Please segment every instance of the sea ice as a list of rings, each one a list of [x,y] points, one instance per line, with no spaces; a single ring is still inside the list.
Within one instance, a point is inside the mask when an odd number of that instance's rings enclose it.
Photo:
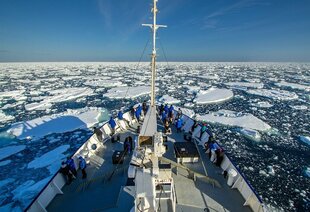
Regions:
[[[310,91],[310,86],[306,85],[299,84],[295,83],[291,83],[283,81],[282,81],[278,83],[276,83],[274,84],[280,87],[289,87],[293,89],[303,90],[308,91]]]
[[[231,90],[227,89],[221,89],[213,87],[211,87],[211,88],[205,91],[201,90],[197,95],[196,99],[193,101],[196,102],[198,104],[209,104],[221,102],[231,99],[233,97],[233,93]]]
[[[124,86],[121,81],[117,80],[107,79],[101,79],[95,80],[97,79],[90,79],[92,80],[88,80],[83,84],[86,85],[91,86],[96,88],[103,87],[107,88],[114,87]]]
[[[174,106],[174,107],[177,112],[179,108],[181,109],[182,113],[182,114],[186,115],[191,118],[193,118],[195,116],[195,112],[193,110],[186,108],[178,107],[179,106]]]
[[[139,86],[135,87],[123,87],[113,88],[109,90],[108,91],[107,93],[103,94],[103,97],[106,97],[112,99],[118,99],[127,98],[127,99],[131,98],[135,98],[140,96],[145,95],[150,93],[150,87],[146,86]]]
[[[1,160],[17,153],[25,149],[26,147],[26,145],[20,145],[16,146],[9,146],[1,148],[0,149],[0,160]]]
[[[203,120],[209,122],[232,126],[238,126],[243,128],[247,128],[255,130],[264,131],[269,130],[271,129],[270,125],[269,125],[251,114],[226,110],[218,110],[220,111],[210,113],[202,116],[197,116],[198,121],[199,120]]]
[[[300,140],[304,143],[310,146],[310,136],[300,136]]]
[[[60,166],[60,162],[65,158],[65,155],[63,153],[67,151],[70,147],[70,145],[63,145],[58,147],[53,150],[48,152],[28,163],[28,168],[40,168],[44,167],[57,163],[59,169]]]
[[[40,182],[35,183],[35,181],[31,180],[27,181],[21,185],[16,188],[16,189],[12,191],[13,196],[14,194],[13,200],[18,201],[25,207],[38,192],[46,185],[51,178],[52,177],[48,177],[44,179],[39,181]]]
[[[8,115],[7,115],[2,111],[0,109],[0,123],[4,123],[10,121],[14,119],[14,116]]]
[[[305,176],[309,177],[310,179],[310,167],[306,167],[308,168],[305,168],[304,172]]]
[[[60,133],[65,132],[72,131],[76,129],[88,128],[98,123],[97,117],[103,120],[101,116],[97,115],[102,112],[105,113],[106,121],[108,117],[108,113],[105,109],[97,108],[91,108],[86,107],[81,109],[73,110],[67,110],[66,112],[58,114],[54,114],[49,116],[45,116],[28,121],[14,123],[11,128],[7,132],[15,136],[20,139],[30,138],[35,139],[42,137],[51,133]]]
[[[242,90],[247,90],[249,88],[263,88],[264,86],[264,84],[263,83],[247,82],[229,82],[224,84],[226,85],[233,89]]]
[[[163,95],[158,101],[162,103],[171,104],[179,104],[181,101],[175,98],[168,95]]]
[[[293,106],[289,106],[292,108],[296,110],[306,110],[309,108],[305,105],[295,105]]]
[[[283,91],[285,90],[280,90],[270,89],[272,90],[264,89],[250,89],[252,90],[247,90],[247,93],[260,96],[266,97],[277,100],[291,100],[298,99],[298,95],[293,92]]]
[[[273,106],[273,105],[266,101],[262,101],[255,103],[251,103],[252,106],[256,107],[265,108],[269,108]]]
[[[3,160],[5,161],[0,161],[0,166],[4,166],[10,164],[11,162],[11,160]]]

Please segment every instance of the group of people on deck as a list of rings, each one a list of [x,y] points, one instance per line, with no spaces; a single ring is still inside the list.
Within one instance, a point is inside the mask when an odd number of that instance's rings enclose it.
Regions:
[[[74,161],[71,157],[67,157],[67,160],[62,162],[61,164],[60,173],[62,173],[66,179],[67,183],[68,184],[69,184],[74,180],[72,179],[76,179],[77,175],[77,169]],[[79,169],[81,170],[82,174],[82,179],[83,179],[87,178],[86,167],[87,166],[86,163],[85,159],[81,156],[78,157],[79,163]]]
[[[172,104],[170,107],[166,104],[165,106],[162,104],[161,104],[158,110],[159,114],[164,125],[165,133],[171,133],[171,129],[170,126],[174,121],[178,133],[182,131],[181,130],[183,126],[182,113],[182,111],[179,107],[177,114],[175,118],[174,108]]]

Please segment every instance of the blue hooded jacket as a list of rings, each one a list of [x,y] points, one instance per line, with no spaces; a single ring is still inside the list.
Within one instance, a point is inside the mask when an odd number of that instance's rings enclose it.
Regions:
[[[119,120],[123,120],[123,114],[120,110],[118,113],[118,118]]]
[[[80,160],[79,163],[79,168],[81,169],[85,169],[86,167],[86,163],[85,159],[80,156],[79,159]]]
[[[73,159],[71,158],[66,161],[68,162],[66,162],[70,169],[71,170],[76,170],[75,164]]]
[[[162,115],[162,121],[164,122],[167,116],[165,112],[163,112]]]
[[[116,125],[116,123],[112,117],[111,117],[108,123],[109,123],[112,129],[114,129]]]
[[[177,121],[176,126],[178,129],[181,128],[183,123],[182,119],[179,118]]]

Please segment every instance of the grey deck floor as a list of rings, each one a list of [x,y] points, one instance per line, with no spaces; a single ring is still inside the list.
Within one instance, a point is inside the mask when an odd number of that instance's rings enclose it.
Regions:
[[[194,181],[188,178],[188,172],[180,169],[173,169],[173,176],[175,185],[177,200],[177,211],[181,211],[185,212],[190,211],[234,211],[239,212],[252,210],[247,206],[243,206],[245,200],[236,189],[231,189],[226,183],[226,179],[223,177],[221,169],[212,163],[210,161],[202,146],[198,145],[198,150],[201,156],[198,163],[184,163],[183,165],[192,170],[201,174],[206,174],[202,164],[203,162],[208,176],[218,181],[221,186],[221,188],[214,187],[210,184],[198,178]],[[172,127],[172,134],[168,135],[168,151],[163,156],[175,162],[176,162],[173,145],[174,142],[186,142],[183,137],[184,133],[176,133],[175,127]],[[163,126],[159,124],[158,130],[162,130]]]
[[[65,185],[63,189],[62,188],[64,194],[56,196],[54,200],[47,206],[47,211],[81,211],[85,212],[116,211],[129,211],[134,205],[134,201],[133,197],[124,191],[127,179],[127,172],[130,159],[130,155],[126,155],[124,163],[119,165],[111,178],[110,177],[116,166],[112,164],[112,155],[115,150],[123,150],[123,144],[118,142],[114,143],[107,141],[104,148],[99,151],[96,156],[102,158],[101,165],[96,158],[97,157],[91,159],[86,171],[88,175],[86,180],[81,180],[81,173],[78,173],[78,177],[69,185]],[[121,140],[122,140],[129,135],[134,135],[130,132],[125,132],[121,134]]]

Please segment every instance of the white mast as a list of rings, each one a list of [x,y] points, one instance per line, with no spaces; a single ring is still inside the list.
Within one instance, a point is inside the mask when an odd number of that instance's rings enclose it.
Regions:
[[[161,27],[168,27],[164,25],[157,25],[156,22],[156,16],[158,11],[157,8],[157,1],[159,0],[153,0],[153,6],[152,10],[153,16],[153,24],[141,24],[144,26],[148,26],[152,29],[153,33],[153,46],[151,58],[151,69],[152,73],[151,78],[151,107],[154,107],[155,105],[155,87],[156,69],[156,33],[158,28]]]

